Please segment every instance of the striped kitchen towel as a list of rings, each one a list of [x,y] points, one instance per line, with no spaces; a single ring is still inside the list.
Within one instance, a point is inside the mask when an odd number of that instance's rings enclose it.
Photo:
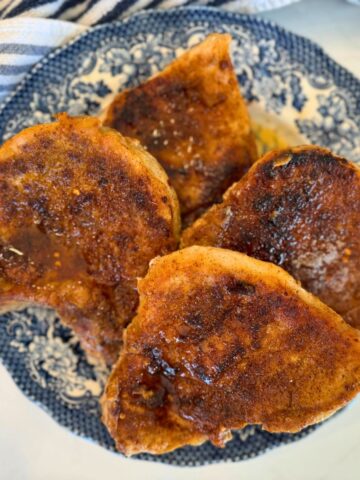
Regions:
[[[77,34],[81,33],[90,26],[119,19],[145,8],[168,8],[185,5],[194,4],[222,7],[240,12],[252,13],[282,6],[298,0],[141,0],[0,0],[0,102],[4,100],[14,88],[33,64],[37,62],[52,49],[62,44]]]

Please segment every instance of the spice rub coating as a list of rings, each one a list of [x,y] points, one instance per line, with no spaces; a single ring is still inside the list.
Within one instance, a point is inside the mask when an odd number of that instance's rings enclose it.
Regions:
[[[254,137],[251,131],[249,117],[245,103],[240,93],[237,78],[231,60],[229,51],[231,39],[229,34],[212,34],[201,43],[187,51],[169,65],[161,72],[137,87],[120,93],[110,106],[106,113],[105,124],[114,128],[127,136],[137,138],[164,167],[178,195],[184,220],[188,223],[216,201],[220,201],[222,193],[235,181],[239,179],[256,159],[257,155]]]
[[[296,432],[329,416],[356,395],[360,389],[360,332],[344,322],[341,317],[299,286],[292,277],[279,267],[229,250],[206,247],[189,247],[153,261],[146,277],[139,282],[140,302],[137,316],[126,330],[122,353],[110,376],[102,401],[104,422],[115,440],[118,449],[129,455],[141,452],[160,454],[188,444],[197,445],[209,439],[215,446],[223,446],[231,437],[231,430],[243,428],[247,424],[260,424],[269,432]]]
[[[314,146],[303,146],[284,150],[271,152],[254,164],[245,177],[229,189],[225,194],[222,203],[213,207],[184,232],[181,245],[208,245],[226,248],[242,252],[259,259],[275,263],[286,270],[302,283],[303,287],[314,294],[340,314],[352,325],[360,328],[360,169],[355,165],[323,148]]]
[[[103,358],[109,363],[115,362],[122,340],[122,331],[135,313],[138,301],[136,278],[145,275],[149,262],[154,256],[166,254],[176,248],[179,229],[179,210],[175,194],[169,186],[166,174],[151,155],[141,148],[137,142],[125,138],[115,131],[101,126],[99,120],[88,117],[71,118],[62,113],[55,123],[36,126],[25,130],[6,142],[0,149],[0,310],[5,311],[32,303],[47,305],[56,309],[65,324],[73,328],[87,351]]]

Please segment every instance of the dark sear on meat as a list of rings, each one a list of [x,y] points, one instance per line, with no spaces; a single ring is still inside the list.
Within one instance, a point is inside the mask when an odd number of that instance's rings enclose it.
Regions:
[[[140,301],[138,313],[126,331],[122,353],[110,376],[102,402],[104,420],[119,449],[128,455],[140,452],[163,453],[188,444],[197,445],[209,439],[215,446],[223,446],[231,437],[231,430],[243,428],[246,424],[260,424],[269,432],[295,432],[328,416],[343,406],[360,391],[360,332],[346,324],[339,315],[301,288],[291,276],[275,265],[257,260],[236,252],[209,247],[190,247],[155,260],[151,265],[147,276],[139,282]]]
[[[178,196],[184,223],[189,224],[214,202],[221,200],[221,195],[232,183],[240,178],[257,158],[255,143],[246,106],[239,89],[238,82],[230,57],[230,47],[231,37],[227,34],[214,34],[207,37],[203,42],[187,51],[158,74],[137,87],[120,93],[115,99],[106,112],[105,125],[111,126],[127,136],[137,138],[160,163],[165,169]]]
[[[360,169],[355,165],[323,148],[312,146],[303,146],[281,151],[274,151],[267,154],[254,165],[243,179],[232,186],[225,194],[222,203],[213,207],[183,233],[182,242],[183,247],[194,245],[206,245],[226,248],[245,253],[256,258],[274,263],[282,267],[302,283],[303,287],[314,294],[336,311],[351,325],[360,328]]]
[[[80,338],[85,349],[111,363],[116,360],[122,341],[122,331],[135,313],[138,301],[136,286],[137,277],[145,275],[151,258],[176,250],[179,230],[179,210],[175,194],[169,186],[166,174],[154,159],[134,141],[126,139],[117,132],[101,126],[99,120],[88,117],[71,118],[63,114],[56,123],[28,128],[7,142],[0,148],[0,308],[4,311],[33,303],[50,306],[57,310],[65,324],[73,328]]]

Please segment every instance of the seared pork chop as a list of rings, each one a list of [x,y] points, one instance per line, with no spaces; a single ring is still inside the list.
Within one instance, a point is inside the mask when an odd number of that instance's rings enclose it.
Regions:
[[[126,136],[137,138],[162,165],[166,170],[179,198],[182,213],[187,224],[214,202],[221,200],[221,195],[234,181],[239,179],[257,158],[256,148],[245,103],[241,95],[229,52],[231,37],[227,34],[213,34],[206,38],[203,42],[187,51],[158,74],[137,87],[120,93],[110,106],[106,114],[105,124],[116,129]]]
[[[135,313],[138,301],[136,279],[146,273],[149,261],[155,256],[167,253],[176,249],[179,229],[179,212],[175,194],[169,186],[166,174],[151,155],[141,148],[137,142],[124,138],[118,132],[101,126],[98,120],[88,117],[71,118],[61,114],[58,122],[29,128],[10,139],[0,149],[0,308],[3,312],[32,303],[50,306],[57,310],[65,324],[73,328],[80,338],[85,349],[111,363],[116,359],[122,340],[122,331]]]
[[[360,332],[344,322],[341,317],[315,297],[303,290],[291,276],[275,265],[257,260],[240,253],[209,247],[190,247],[152,261],[147,277],[139,282],[140,302],[137,315],[125,332],[124,347],[109,379],[102,402],[104,420],[119,449],[128,455],[140,452],[163,453],[188,444],[197,445],[209,439],[215,446],[223,446],[231,437],[231,430],[243,428],[246,424],[260,424],[269,432],[296,432],[327,417],[343,406],[360,391]]]
[[[323,148],[312,146],[304,146],[269,153],[257,162],[243,179],[230,188],[225,194],[222,203],[213,207],[183,234],[182,245],[208,245],[232,249],[281,266],[302,283],[303,287],[314,294],[340,314],[352,325],[360,328],[360,169],[355,165]]]

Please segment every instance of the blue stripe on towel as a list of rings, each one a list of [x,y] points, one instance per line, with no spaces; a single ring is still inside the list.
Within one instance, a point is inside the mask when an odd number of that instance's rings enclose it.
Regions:
[[[63,4],[51,15],[50,14],[49,18],[55,18],[53,19],[59,18],[62,14],[68,10],[73,8],[77,6],[79,3],[83,3],[82,1],[76,0],[65,0]]]
[[[19,15],[22,14],[28,10],[40,7],[41,6],[55,2],[57,0],[31,0],[27,1],[25,0],[8,12],[5,17],[7,18],[11,18]]]
[[[148,4],[147,8],[154,8],[156,7],[164,1],[165,0],[153,0]]]
[[[27,55],[44,55],[50,51],[53,47],[36,45],[28,44],[30,45],[18,43],[5,43],[0,45],[0,54],[4,54]]]
[[[216,7],[216,6],[220,6],[228,2],[226,1],[228,0],[208,0],[210,1],[206,4],[209,6]]]
[[[83,11],[74,17],[68,20],[70,20],[74,22],[76,22],[94,6],[95,4],[100,3],[101,3],[101,0],[90,0],[90,1],[86,7],[85,11]]]
[[[125,11],[136,3],[134,0],[123,0],[118,3],[115,7],[100,18],[97,22],[99,24],[104,23],[118,19],[121,15],[123,15]]]
[[[21,74],[26,72],[31,68],[33,64],[16,65],[0,64],[0,75],[16,75]]]
[[[6,85],[1,85],[0,83],[0,93],[9,92],[7,91],[11,90],[17,86],[17,83],[13,83]]]

